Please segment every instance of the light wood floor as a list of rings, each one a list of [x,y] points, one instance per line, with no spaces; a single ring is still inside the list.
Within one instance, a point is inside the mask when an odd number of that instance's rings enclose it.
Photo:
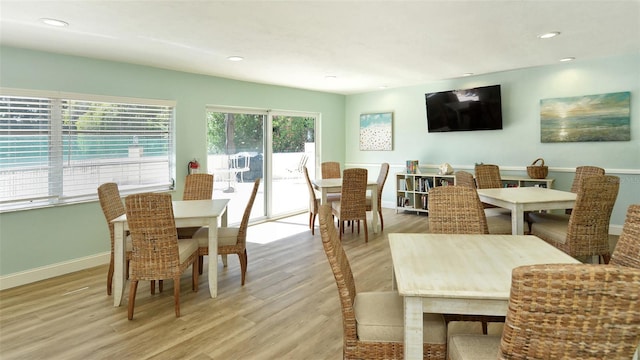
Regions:
[[[342,324],[336,285],[321,244],[319,232],[313,237],[307,227],[307,214],[278,221],[287,227],[264,224],[248,228],[249,240],[266,243],[249,243],[247,279],[244,288],[240,284],[239,264],[236,256],[230,256],[228,269],[218,259],[219,275],[218,297],[212,300],[208,295],[206,268],[199,282],[200,291],[194,294],[190,288],[190,270],[183,275],[181,283],[181,318],[175,318],[173,306],[173,283],[167,279],[163,293],[150,296],[149,283],[141,282],[138,288],[133,321],[127,321],[128,285],[122,307],[112,307],[112,298],[106,294],[107,265],[0,292],[0,359],[289,359],[340,359],[342,355]],[[353,269],[358,291],[391,290],[391,264],[387,235],[392,232],[426,232],[428,219],[425,215],[395,214],[394,210],[384,208],[385,228],[384,233],[369,232],[369,244],[364,243],[364,233],[346,233],[343,242]],[[268,242],[274,239],[298,230],[299,234]]]
[[[236,256],[230,256],[228,269],[218,259],[219,277],[218,298],[209,298],[206,269],[199,282],[200,291],[194,294],[190,288],[190,269],[183,275],[181,283],[181,318],[175,318],[173,306],[173,283],[167,279],[163,293],[150,296],[148,281],[139,284],[133,321],[127,321],[128,285],[122,307],[115,308],[111,297],[106,294],[107,265],[0,292],[0,359],[261,359],[342,359],[342,329],[340,308],[336,285],[321,244],[319,232],[313,237],[307,227],[308,215],[304,214],[276,222],[249,227],[247,284],[241,287],[239,264]],[[394,232],[428,232],[427,215],[395,214],[394,210],[384,208],[385,230],[381,233],[369,232],[369,244],[364,243],[364,232],[351,234],[348,228],[343,240],[354,274],[358,291],[374,291],[391,290],[391,263],[387,234]]]

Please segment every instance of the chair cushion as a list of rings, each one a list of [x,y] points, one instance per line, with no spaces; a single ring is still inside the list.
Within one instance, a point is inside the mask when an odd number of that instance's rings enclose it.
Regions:
[[[449,343],[452,336],[460,334],[468,334],[483,335],[482,322],[478,321],[450,321],[447,325],[447,343]]]
[[[403,298],[396,292],[361,292],[356,295],[354,306],[357,325],[357,331],[359,339],[363,341],[402,342],[404,338],[404,317]],[[436,344],[446,344],[446,327],[443,316],[439,314],[424,314],[423,319],[423,327],[424,325],[423,338],[425,343]]]
[[[541,237],[549,241],[564,244],[566,240],[569,219],[569,215],[561,215],[545,213],[530,213],[528,218],[532,221],[531,230],[531,234]]]
[[[180,263],[182,263],[190,257],[193,253],[198,251],[198,244],[197,240],[193,239],[182,239],[178,241],[179,255]]]
[[[448,344],[448,348],[449,360],[494,360],[498,358],[501,336],[484,335],[458,334],[452,336]]]
[[[237,239],[239,232],[239,228],[235,227],[220,227],[217,232],[218,236],[218,246],[228,246],[237,244]],[[208,247],[209,227],[202,227],[193,235],[193,239],[197,240],[200,247]]]

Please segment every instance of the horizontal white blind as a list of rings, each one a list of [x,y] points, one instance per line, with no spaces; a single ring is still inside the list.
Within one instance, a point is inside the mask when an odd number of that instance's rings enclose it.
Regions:
[[[0,95],[0,210],[11,209],[72,202],[96,198],[96,188],[104,182],[117,182],[122,192],[158,190],[171,188],[175,158],[173,147],[174,106],[153,104],[108,102],[66,99]]]

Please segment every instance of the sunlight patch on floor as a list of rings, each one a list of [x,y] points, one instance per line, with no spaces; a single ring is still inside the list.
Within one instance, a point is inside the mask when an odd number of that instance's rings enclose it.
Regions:
[[[247,242],[262,244],[266,244],[293,236],[310,230],[308,227],[308,213],[294,216],[275,221],[267,222],[249,227],[247,231]]]

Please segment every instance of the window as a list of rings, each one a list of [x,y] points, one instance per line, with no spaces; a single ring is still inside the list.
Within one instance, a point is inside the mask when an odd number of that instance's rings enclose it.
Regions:
[[[168,190],[172,188],[175,171],[174,130],[174,102],[138,99],[125,99],[74,94],[40,93],[0,89],[0,180],[0,211],[71,203],[96,199],[98,185],[107,182],[116,182],[123,193],[146,191]]]

